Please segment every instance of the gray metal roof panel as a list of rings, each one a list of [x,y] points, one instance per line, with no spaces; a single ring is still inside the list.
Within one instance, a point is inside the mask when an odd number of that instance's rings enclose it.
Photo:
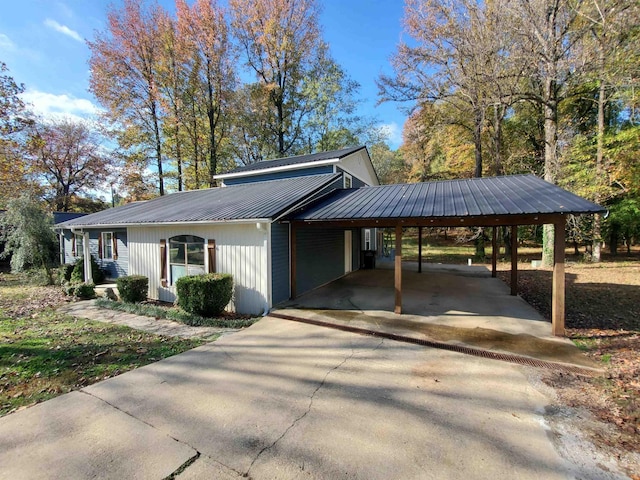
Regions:
[[[375,186],[336,192],[319,203],[296,215],[294,219],[305,220],[380,219],[434,217],[451,217],[557,213],[595,213],[605,211],[601,207],[559,187],[532,175],[517,175],[511,176],[479,178],[422,183]]]
[[[357,146],[326,152],[320,152],[311,154],[267,160],[244,166],[238,167],[222,175],[235,173],[250,172],[266,169],[286,166],[307,163],[317,162],[325,160],[338,159],[342,158],[350,154],[365,148],[364,146]]]
[[[63,227],[86,227],[104,225],[205,222],[260,219],[272,218],[276,216],[338,178],[340,174],[325,174],[286,179],[174,193],[143,202],[136,202],[89,215],[59,224]]]

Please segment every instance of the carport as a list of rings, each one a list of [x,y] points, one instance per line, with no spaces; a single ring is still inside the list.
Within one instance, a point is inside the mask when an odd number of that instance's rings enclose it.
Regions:
[[[402,314],[402,237],[404,227],[418,227],[422,239],[422,227],[491,227],[493,248],[492,277],[496,275],[497,247],[497,227],[511,228],[511,295],[517,295],[517,227],[521,225],[554,225],[554,239],[552,305],[552,334],[562,337],[565,333],[565,279],[564,270],[566,217],[570,214],[591,214],[604,212],[602,207],[532,175],[515,175],[498,177],[466,179],[421,183],[375,186],[356,189],[336,190],[288,216],[291,225],[290,280],[292,300],[296,297],[296,236],[299,229],[316,228],[395,228],[395,255],[394,264],[395,314]]]

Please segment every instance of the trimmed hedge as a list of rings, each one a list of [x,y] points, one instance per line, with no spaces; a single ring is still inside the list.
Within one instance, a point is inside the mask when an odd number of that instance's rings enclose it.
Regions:
[[[233,288],[233,277],[229,274],[223,274],[213,273],[203,275],[185,276],[178,279],[176,283],[177,299],[178,305],[187,312],[192,313],[206,317],[211,317],[219,315],[224,309],[231,299]]]
[[[140,275],[132,275],[130,276],[119,277],[116,281],[119,295],[123,302],[132,303],[138,303],[146,300],[148,291],[148,277]]]

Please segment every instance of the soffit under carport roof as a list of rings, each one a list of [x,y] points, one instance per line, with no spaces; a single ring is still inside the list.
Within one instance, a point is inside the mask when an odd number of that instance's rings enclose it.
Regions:
[[[310,222],[352,220],[383,220],[400,219],[484,217],[522,215],[599,213],[605,211],[602,207],[532,175],[509,176],[467,179],[408,184],[387,185],[335,191],[320,202],[293,216],[293,220]]]

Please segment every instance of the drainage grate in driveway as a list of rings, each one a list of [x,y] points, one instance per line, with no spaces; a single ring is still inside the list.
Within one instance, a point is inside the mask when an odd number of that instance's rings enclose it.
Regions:
[[[268,315],[276,318],[325,327],[358,334],[382,338],[440,349],[493,360],[498,360],[516,364],[552,370],[559,372],[585,376],[597,376],[602,374],[598,370],[535,359],[517,355],[500,353],[466,346],[456,345],[430,340],[414,338],[390,333],[378,332],[371,330],[304,318],[273,312]]]

